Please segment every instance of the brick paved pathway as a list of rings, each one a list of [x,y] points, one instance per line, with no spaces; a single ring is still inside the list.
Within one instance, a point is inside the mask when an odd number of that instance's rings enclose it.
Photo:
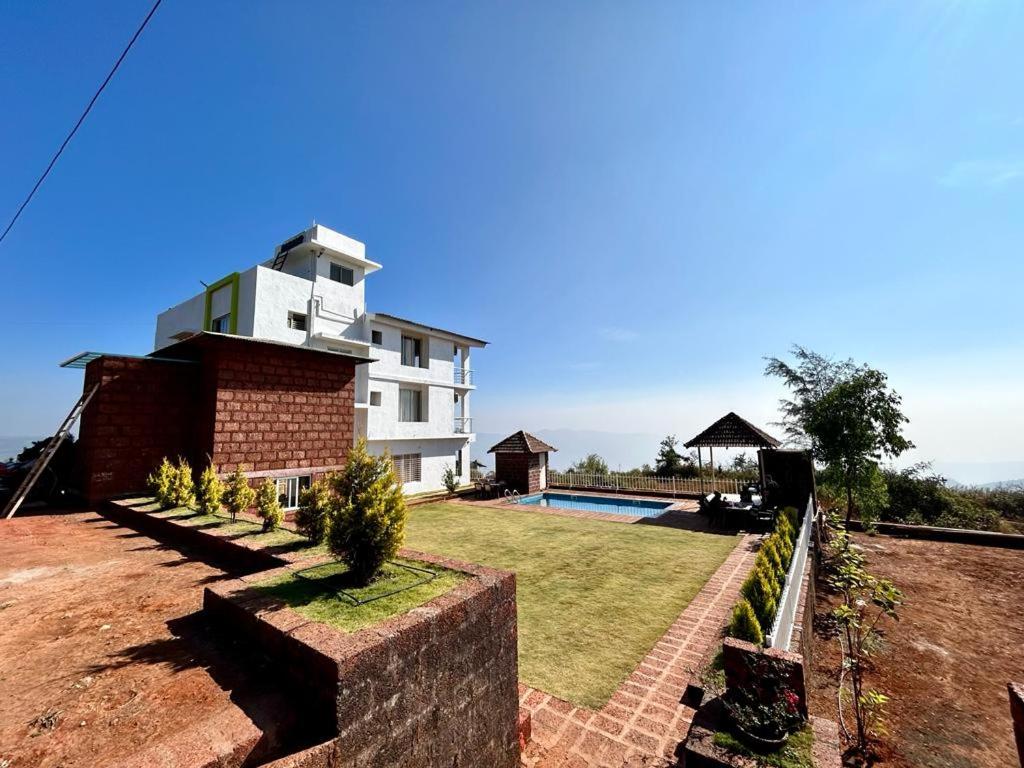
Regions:
[[[717,639],[738,595],[739,587],[752,565],[758,535],[747,534],[630,676],[620,686],[607,704],[597,711],[581,708],[536,689],[520,685],[520,706],[531,713],[532,738],[523,755],[523,768],[618,768],[638,766],[670,766],[676,764],[676,749],[686,734],[695,711],[679,702],[691,675]]]

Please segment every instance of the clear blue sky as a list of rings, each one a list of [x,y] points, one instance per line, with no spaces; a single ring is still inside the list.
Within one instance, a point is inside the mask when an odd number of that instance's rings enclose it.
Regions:
[[[273,245],[315,220],[366,242],[369,256],[385,265],[368,286],[369,306],[492,340],[475,361],[482,381],[476,408],[478,431],[547,427],[685,434],[729,408],[766,422],[779,391],[760,377],[763,354],[783,353],[792,342],[878,364],[891,372],[915,419],[911,432],[929,458],[1024,458],[1018,435],[1024,339],[1020,294],[1024,271],[1024,7],[1018,2],[694,2],[392,3],[166,2],[0,252],[0,311],[5,332],[0,370],[0,436],[50,432],[79,392],[81,373],[56,369],[56,362],[83,349],[147,353],[156,313],[223,275],[267,257]],[[3,0],[0,5],[0,211],[5,223],[150,5],[148,0],[67,3]]]

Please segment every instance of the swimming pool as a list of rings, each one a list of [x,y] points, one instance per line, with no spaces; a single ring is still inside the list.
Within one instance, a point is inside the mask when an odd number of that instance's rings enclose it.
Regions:
[[[544,492],[522,497],[519,504],[583,511],[602,512],[612,514],[645,517],[658,517],[670,506],[671,502],[648,500],[641,500],[619,497],[608,497],[562,493]]]

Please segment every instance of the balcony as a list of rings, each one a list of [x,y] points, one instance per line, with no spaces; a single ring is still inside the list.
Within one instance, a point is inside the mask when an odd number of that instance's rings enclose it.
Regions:
[[[474,374],[473,370],[455,367],[453,372],[454,374],[454,384],[461,386],[474,386]]]
[[[453,433],[458,434],[470,434],[473,432],[472,419],[471,417],[454,417]]]

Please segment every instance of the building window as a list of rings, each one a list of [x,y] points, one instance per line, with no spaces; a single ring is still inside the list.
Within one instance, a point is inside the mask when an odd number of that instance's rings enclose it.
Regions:
[[[400,388],[400,406],[399,421],[406,422],[419,422],[426,421],[423,405],[422,390],[407,388]]]
[[[340,265],[332,262],[330,265],[330,280],[350,286],[354,285],[354,273],[353,269],[346,267]]]
[[[428,362],[425,352],[425,343],[422,339],[403,335],[401,338],[401,363],[406,366],[428,368]]]
[[[371,330],[371,340],[372,344],[377,345],[383,345],[383,336],[382,331],[376,330]]]
[[[396,475],[400,484],[421,481],[421,453],[412,454],[396,455],[392,457]]]
[[[381,391],[371,391],[369,401],[370,406],[381,406]]]
[[[461,478],[463,470],[462,469],[462,452],[461,450],[456,453],[455,458],[455,474],[457,478]]]
[[[288,312],[288,327],[294,330],[303,331],[307,331],[307,315],[305,314],[294,312]]]
[[[309,487],[311,482],[311,477],[307,475],[305,476],[300,476],[276,479],[276,483],[279,502],[283,510],[289,510],[296,509],[299,505],[299,497],[302,490]]]
[[[211,332],[228,334],[230,331],[230,313],[226,313],[211,320],[210,328]]]

